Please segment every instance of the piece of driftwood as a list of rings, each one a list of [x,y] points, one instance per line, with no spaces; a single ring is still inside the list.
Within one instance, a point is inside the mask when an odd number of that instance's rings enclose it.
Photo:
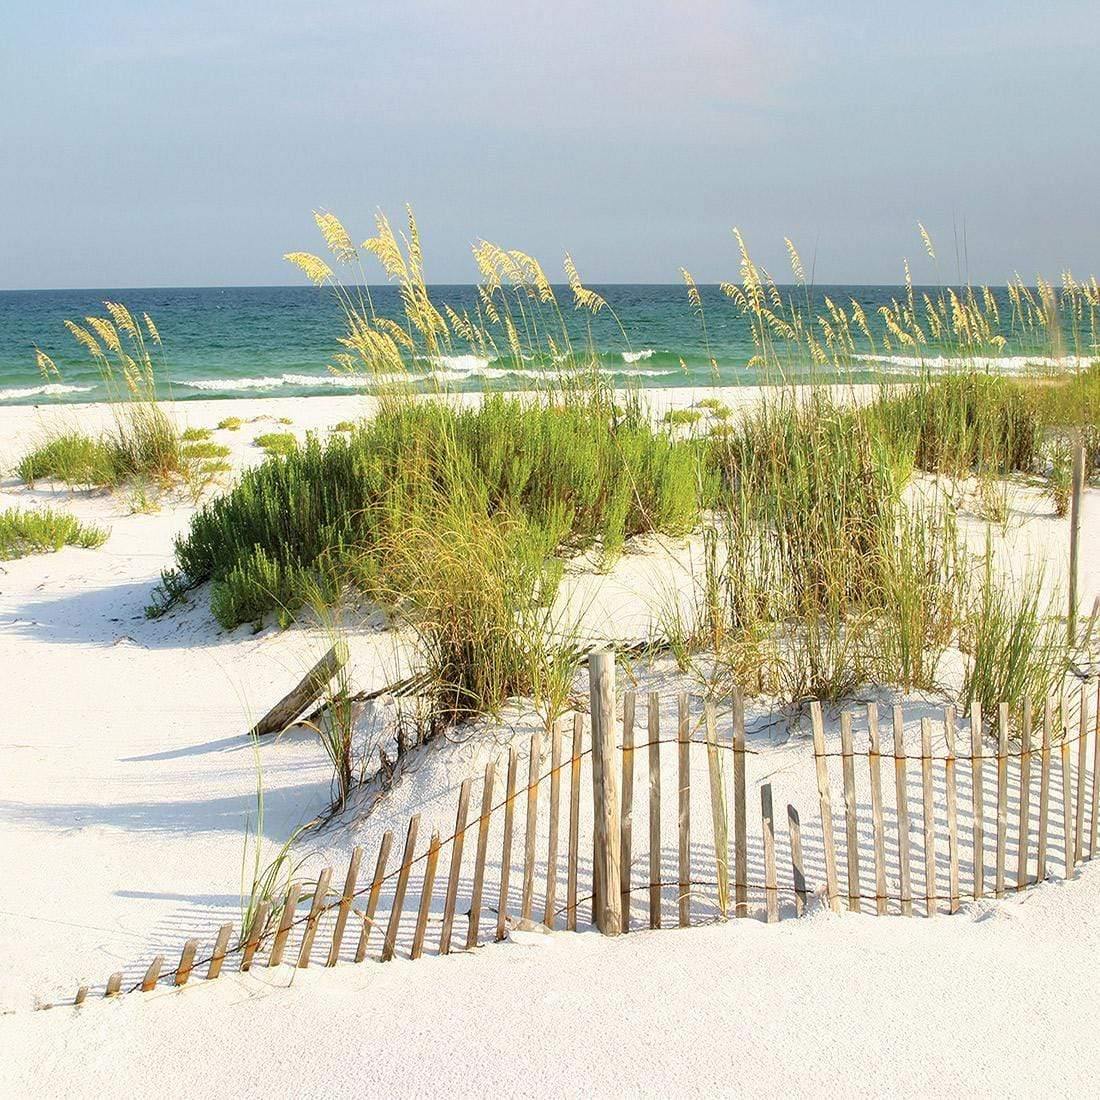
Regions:
[[[250,735],[261,735],[282,732],[322,695],[327,685],[346,663],[348,658],[347,646],[342,642],[337,642],[307,673],[296,686],[265,714],[250,731]]]

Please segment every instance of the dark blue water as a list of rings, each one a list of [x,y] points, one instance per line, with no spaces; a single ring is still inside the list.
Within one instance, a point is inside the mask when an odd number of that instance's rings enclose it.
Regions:
[[[95,364],[72,340],[62,322],[103,313],[102,300],[122,301],[136,314],[148,312],[162,335],[165,390],[176,399],[295,396],[363,390],[364,381],[329,371],[344,326],[341,310],[330,290],[299,286],[275,287],[19,291],[0,292],[0,402],[95,401],[107,396]],[[681,285],[617,285],[596,287],[612,308],[595,315],[565,307],[565,322],[575,347],[594,349],[601,367],[616,384],[652,387],[753,384],[762,380],[752,361],[755,351],[748,322],[717,287],[701,287],[706,334]],[[478,356],[459,344],[434,362],[421,357],[410,364],[410,376],[416,384],[462,390],[528,388],[554,367],[547,356],[533,356],[519,368],[511,359]],[[812,310],[820,308],[825,294],[842,304],[856,299],[872,319],[880,306],[904,295],[903,287],[818,287],[810,291]],[[915,369],[904,355],[886,355],[846,367],[846,379],[864,381]],[[478,303],[475,286],[442,286],[432,288],[433,301],[473,313]],[[396,287],[371,288],[379,314],[402,317]],[[36,344],[56,361],[62,377],[45,384],[35,365]],[[790,376],[822,375],[808,363],[788,363]],[[1027,350],[1011,343],[1002,351],[1006,367]],[[559,301],[570,303],[569,288],[560,288]],[[1004,318],[1008,316],[1007,296],[999,292]]]

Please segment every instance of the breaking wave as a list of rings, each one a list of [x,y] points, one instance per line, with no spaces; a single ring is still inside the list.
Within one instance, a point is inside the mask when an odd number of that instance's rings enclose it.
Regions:
[[[18,400],[36,396],[53,396],[92,391],[95,386],[82,386],[57,383],[50,383],[31,387],[19,387],[0,390],[0,401]]]

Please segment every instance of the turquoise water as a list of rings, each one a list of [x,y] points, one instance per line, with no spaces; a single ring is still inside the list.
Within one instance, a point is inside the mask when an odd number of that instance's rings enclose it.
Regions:
[[[96,369],[65,331],[62,321],[102,312],[103,298],[125,302],[134,313],[149,312],[162,334],[170,395],[178,399],[298,396],[356,391],[363,382],[328,371],[327,365],[338,348],[343,318],[331,292],[313,287],[246,287],[28,291],[0,291],[0,404],[103,400],[105,394]],[[655,387],[754,384],[761,378],[748,364],[754,353],[748,323],[716,287],[702,287],[707,339],[681,285],[619,285],[595,287],[610,303],[630,339],[626,343],[610,311],[595,316],[567,309],[566,320],[576,346],[596,348],[602,369],[618,384]],[[414,381],[426,387],[441,384],[452,390],[529,388],[554,367],[552,363],[532,361],[519,368],[458,350],[436,362],[422,359],[413,365]],[[840,303],[855,298],[870,316],[893,297],[903,297],[904,287],[821,287],[813,289],[811,307],[828,295]],[[866,381],[915,369],[902,355],[860,362],[845,378]],[[432,287],[433,301],[473,312],[478,298],[473,286]],[[46,387],[35,366],[35,344],[56,360],[63,378]],[[395,287],[371,288],[377,311],[396,318],[401,314]],[[1003,366],[1011,370],[1021,349],[1006,347]],[[808,364],[794,366],[794,376],[811,373]],[[1007,296],[1001,293],[1003,316],[1008,316]],[[570,302],[568,287],[561,289],[560,301]]]

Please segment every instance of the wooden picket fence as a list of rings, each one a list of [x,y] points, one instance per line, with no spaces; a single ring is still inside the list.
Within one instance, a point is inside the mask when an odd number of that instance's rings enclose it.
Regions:
[[[1075,698],[1045,701],[1037,740],[1030,703],[1024,705],[1017,737],[1020,748],[1010,750],[1011,722],[1009,706],[1000,704],[995,723],[997,752],[987,753],[982,711],[976,702],[970,715],[968,746],[960,746],[955,709],[946,707],[939,722],[922,718],[919,754],[906,753],[901,706],[892,708],[892,752],[883,749],[877,705],[866,707],[866,751],[855,750],[853,729],[856,716],[847,711],[840,716],[840,753],[826,751],[821,708],[811,704],[815,758],[823,835],[827,900],[835,912],[846,902],[848,910],[912,915],[915,906],[929,918],[943,908],[954,914],[964,898],[1001,897],[1043,880],[1058,867],[1068,879],[1078,864],[1096,853],[1100,805],[1100,682],[1091,723],[1089,717],[1089,684],[1081,682]],[[897,862],[887,864],[882,760],[893,761],[895,818],[891,839]],[[869,793],[871,836],[869,868],[861,859],[860,830],[867,818],[859,812],[857,759]],[[843,795],[843,844],[836,840],[829,761],[839,757]],[[911,762],[920,776],[920,830],[914,840],[907,771]],[[898,889],[888,889],[888,868]],[[934,746],[942,741],[944,752],[937,755]],[[1088,743],[1092,732],[1091,770]]]
[[[821,707],[810,704],[822,833],[804,838],[798,809],[788,803],[782,875],[771,781],[761,783],[759,814],[747,804],[745,711],[739,697],[718,701],[676,696],[674,731],[663,727],[660,694],[648,693],[643,734],[638,696],[628,691],[616,707],[613,658],[606,652],[590,656],[590,716],[574,714],[570,730],[560,722],[548,733],[549,767],[543,773],[544,733],[533,734],[522,787],[519,753],[510,747],[501,778],[496,760],[485,764],[478,814],[470,818],[475,781],[467,778],[459,788],[453,832],[420,843],[420,815],[409,820],[399,861],[392,869],[393,832],[382,835],[369,880],[361,875],[364,849],[354,848],[341,887],[333,887],[333,868],[324,868],[313,883],[292,882],[276,907],[265,901],[238,937],[231,922],[219,927],[210,951],[200,955],[198,938],[188,939],[173,970],[159,953],[126,991],[185,985],[196,975],[215,980],[230,960],[243,972],[260,963],[308,965],[452,953],[504,938],[512,928],[581,930],[594,926],[609,934],[737,917],[777,920],[804,913],[816,889],[809,881],[820,869],[829,905],[883,914],[957,910],[963,896],[986,896],[986,772],[995,770],[993,894],[1005,894],[1009,852],[1014,853],[1013,890],[1043,879],[1050,868],[1052,812],[1061,804],[1063,870],[1068,874],[1097,843],[1100,737],[1094,735],[1088,828],[1085,832],[1087,701],[1081,688],[1078,734],[1071,738],[1056,724],[1065,711],[1046,705],[1038,748],[1032,747],[1031,711],[1024,711],[1020,753],[1008,752],[1009,708],[1000,707],[996,755],[985,754],[980,710],[970,717],[970,754],[957,755],[956,717],[949,707],[941,718],[946,754],[933,755],[933,721],[922,720],[920,756],[906,755],[900,708],[894,708],[893,753],[882,751],[877,706],[866,708],[867,751],[854,749],[856,715],[840,715],[841,752],[827,751]],[[703,821],[704,851],[692,849],[692,753],[705,752],[709,819]],[[920,768],[921,835],[912,844],[908,763]],[[830,770],[838,761],[844,798],[843,845],[835,837]],[[883,796],[882,759],[894,761],[893,799]],[[106,982],[107,997],[124,992],[124,972],[116,971]],[[870,843],[859,797],[860,785],[869,793]],[[593,816],[580,814],[584,786],[591,785]],[[646,834],[635,837],[635,819],[647,818]],[[887,827],[891,801],[894,814],[887,861]],[[1030,800],[1035,770],[1040,776],[1038,799]],[[490,839],[501,856],[493,874]],[[861,848],[870,850],[870,887]],[[81,985],[74,1003],[85,1001],[90,987]],[[857,782],[856,757],[867,760]],[[640,771],[647,788],[635,794]],[[1076,775],[1070,756],[1076,742]]]

